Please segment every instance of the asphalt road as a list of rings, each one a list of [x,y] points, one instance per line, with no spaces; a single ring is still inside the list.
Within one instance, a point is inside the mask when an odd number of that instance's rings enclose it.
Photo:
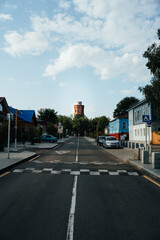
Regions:
[[[48,150],[41,152],[36,158],[22,164],[13,169],[6,175],[0,179],[0,240],[57,240],[67,240],[71,239],[78,240],[120,240],[137,240],[141,239],[150,240],[160,240],[160,188],[144,178],[140,172],[107,153],[104,149],[89,142],[84,138],[72,138],[67,142],[56,149]]]

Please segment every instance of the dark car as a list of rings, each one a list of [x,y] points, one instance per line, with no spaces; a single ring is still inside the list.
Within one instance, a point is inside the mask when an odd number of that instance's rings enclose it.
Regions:
[[[57,138],[51,135],[47,134],[41,136],[41,141],[43,142],[47,142],[52,143],[57,142]]]
[[[103,145],[103,141],[105,138],[105,136],[98,136],[97,141],[97,145],[102,146]]]

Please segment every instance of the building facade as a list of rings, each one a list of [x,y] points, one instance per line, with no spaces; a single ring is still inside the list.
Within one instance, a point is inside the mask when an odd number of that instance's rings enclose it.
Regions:
[[[109,127],[109,134],[110,136],[114,136],[119,140],[128,140],[129,136],[127,135],[129,135],[128,120],[128,115],[125,115],[111,121],[110,120]]]
[[[81,101],[79,101],[75,104],[77,105],[74,105],[74,116],[84,117],[84,104],[83,106]]]
[[[6,97],[0,97],[0,125],[2,125],[2,124],[7,118],[7,114],[10,112],[9,107],[5,98]]]
[[[147,99],[144,99],[133,106],[128,110],[129,122],[129,141],[134,142],[145,144],[151,144],[149,143],[156,144],[160,144],[160,123],[157,121],[152,104],[148,104],[146,100]],[[151,125],[149,126],[148,127],[147,123],[143,122],[143,115],[147,115],[150,121],[151,121]]]
[[[29,133],[29,131],[36,128],[37,124],[35,113],[35,111],[33,110],[16,110],[15,108],[9,107],[11,113],[13,113],[13,119],[12,123],[14,128],[16,116],[17,116],[17,130],[18,138],[24,133]]]

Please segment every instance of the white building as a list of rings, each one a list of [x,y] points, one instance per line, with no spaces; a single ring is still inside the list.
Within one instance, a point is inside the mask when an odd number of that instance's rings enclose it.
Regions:
[[[143,100],[137,103],[128,110],[129,126],[129,141],[132,142],[140,143],[145,144],[145,143],[149,144],[151,142],[152,138],[152,134],[151,127],[149,127],[148,128],[147,123],[143,122],[142,116],[144,115],[148,115],[150,120],[152,121],[152,109],[151,104],[149,105],[146,100]]]

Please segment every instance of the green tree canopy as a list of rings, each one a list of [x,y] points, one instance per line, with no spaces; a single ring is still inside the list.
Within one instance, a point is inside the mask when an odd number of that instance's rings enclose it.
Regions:
[[[86,117],[83,117],[75,116],[73,120],[73,129],[76,135],[80,134],[80,136],[88,135],[89,131],[90,120]]]
[[[68,134],[71,135],[72,130],[73,126],[72,118],[64,115],[59,115],[58,118],[58,123],[59,121],[62,125],[63,127],[63,131],[66,135],[67,131],[65,130],[68,130]]]
[[[42,109],[38,110],[38,118],[47,123],[57,123],[58,120],[57,115],[57,111],[56,113],[54,109],[44,108],[46,109],[40,108]]]
[[[143,57],[148,59],[148,61],[146,65],[147,67],[150,71],[152,75],[152,77],[150,83],[151,84],[148,84],[144,87],[139,87],[139,89],[145,97],[148,103],[152,102],[155,112],[158,118],[160,118],[160,77],[160,45],[158,45],[155,43],[152,44],[152,45],[148,47],[147,51],[144,52]],[[157,32],[158,38],[160,41],[160,30],[159,28]]]
[[[127,97],[123,98],[116,106],[116,109],[114,110],[113,115],[114,118],[119,117],[123,115],[127,114],[127,111],[131,106],[139,101],[137,98],[133,97]]]

